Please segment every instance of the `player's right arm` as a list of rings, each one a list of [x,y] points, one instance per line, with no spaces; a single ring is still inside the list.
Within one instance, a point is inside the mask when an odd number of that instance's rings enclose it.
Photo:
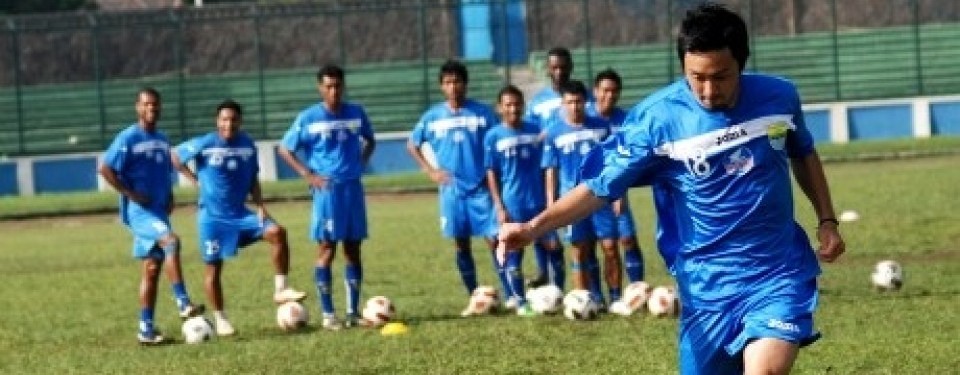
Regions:
[[[325,187],[327,179],[325,176],[321,176],[314,173],[296,156],[295,151],[302,147],[302,139],[301,134],[305,120],[302,114],[297,117],[289,130],[284,135],[277,150],[282,159],[299,175],[307,181],[308,185],[314,188],[321,189]]]
[[[421,171],[425,172],[431,180],[440,185],[448,183],[450,177],[441,168],[436,168],[427,161],[421,150],[421,145],[426,141],[427,125],[427,116],[425,114],[414,128],[407,143],[407,150],[419,167]]]
[[[562,197],[530,221],[525,223],[507,223],[501,227],[498,238],[501,249],[508,249],[521,248],[531,243],[534,239],[538,238],[555,229],[582,219],[586,217],[606,204],[607,200],[594,195],[592,191],[584,185],[580,184]]]
[[[129,147],[124,143],[122,138],[118,136],[106,151],[103,157],[103,161],[98,169],[99,174],[103,177],[104,181],[113,188],[120,194],[128,199],[141,205],[145,205],[149,203],[149,198],[134,191],[122,183],[117,173],[125,165]]]
[[[186,178],[195,186],[199,186],[199,182],[196,174],[187,164],[189,161],[194,159],[202,150],[199,137],[187,141],[174,148],[171,152],[171,161],[174,167],[180,174]]]

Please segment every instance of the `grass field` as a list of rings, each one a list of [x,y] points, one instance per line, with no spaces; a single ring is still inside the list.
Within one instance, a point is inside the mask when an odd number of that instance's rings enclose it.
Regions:
[[[676,320],[638,316],[627,318],[606,315],[596,322],[571,322],[557,316],[525,319],[508,315],[468,319],[457,317],[466,300],[455,270],[449,243],[441,239],[436,223],[436,201],[432,194],[373,195],[368,201],[372,237],[365,244],[365,296],[390,295],[411,332],[405,336],[381,337],[375,330],[357,329],[334,333],[313,329],[297,334],[284,334],[275,328],[271,273],[264,244],[248,247],[224,272],[228,309],[240,336],[201,345],[178,344],[159,348],[142,348],[135,344],[138,268],[129,255],[129,236],[112,214],[103,214],[0,221],[0,373],[188,373],[547,374],[667,374],[676,372]],[[960,221],[956,196],[960,180],[960,155],[947,155],[914,159],[834,163],[827,165],[837,208],[858,210],[862,220],[842,225],[849,252],[836,264],[825,265],[821,285],[822,298],[817,323],[825,338],[801,352],[795,374],[956,374],[960,368],[956,342],[960,329]],[[313,246],[304,235],[309,220],[308,205],[300,200],[272,203],[273,215],[290,229],[294,253],[292,283],[312,293],[307,302],[316,318],[316,295],[312,285]],[[631,194],[647,264],[648,280],[657,285],[671,282],[652,244],[649,192],[640,188]],[[196,300],[202,298],[193,208],[180,207],[172,221],[186,242],[184,262],[189,288]],[[906,269],[906,285],[900,292],[881,294],[871,291],[867,279],[875,261],[887,258],[898,259]],[[157,314],[159,326],[179,337],[179,324],[167,286],[163,288]],[[483,283],[494,284],[488,253],[475,252]],[[809,230],[816,223],[808,203],[797,199],[799,221]],[[338,310],[343,311],[342,283],[334,283]],[[341,259],[337,260],[335,279],[342,275]]]

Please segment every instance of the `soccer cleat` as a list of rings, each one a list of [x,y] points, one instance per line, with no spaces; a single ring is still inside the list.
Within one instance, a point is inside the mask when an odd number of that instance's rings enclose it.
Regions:
[[[515,297],[509,297],[504,304],[504,308],[508,310],[514,310],[518,308],[518,299]]]
[[[151,332],[138,332],[137,336],[139,344],[143,346],[153,346],[162,345],[167,342],[163,335],[161,334],[159,330],[154,330]]]
[[[371,327],[374,325],[366,319],[362,318],[355,314],[348,314],[345,319],[343,323],[344,328],[365,327]]]
[[[226,319],[216,319],[215,328],[216,334],[221,337],[232,336],[236,334],[236,331],[230,322]]]
[[[290,288],[286,288],[274,294],[273,299],[276,304],[282,304],[288,302],[299,302],[306,298],[306,293]]]
[[[334,316],[327,316],[322,319],[321,327],[326,330],[333,331],[340,331],[343,327],[342,323]]]
[[[203,314],[205,310],[205,306],[203,304],[199,304],[195,305],[190,302],[182,307],[179,311],[179,315],[182,320],[188,319],[192,317],[199,316]]]
[[[547,274],[543,273],[539,273],[536,277],[527,281],[526,286],[528,289],[532,289],[540,287],[545,285],[550,282]]]
[[[633,313],[627,304],[623,300],[619,300],[611,303],[609,307],[609,312],[615,314],[622,316],[629,316]]]
[[[534,317],[538,315],[532,308],[529,304],[522,304],[524,305],[520,306],[516,309],[516,315],[522,317]]]

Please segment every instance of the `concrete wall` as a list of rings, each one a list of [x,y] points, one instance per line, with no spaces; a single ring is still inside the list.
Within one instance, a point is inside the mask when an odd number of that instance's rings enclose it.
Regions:
[[[941,135],[960,136],[960,96],[952,96],[808,105],[804,107],[804,116],[808,127],[817,143],[844,143],[863,140],[906,138],[924,138]],[[28,195],[76,191],[105,190],[110,189],[95,172],[100,159],[100,153],[81,153],[19,158],[0,160],[0,195]],[[405,150],[407,133],[377,133],[378,144],[367,170],[369,174],[384,174],[417,171],[417,167]],[[277,141],[258,142],[262,180],[272,181],[299,177],[276,155]]]

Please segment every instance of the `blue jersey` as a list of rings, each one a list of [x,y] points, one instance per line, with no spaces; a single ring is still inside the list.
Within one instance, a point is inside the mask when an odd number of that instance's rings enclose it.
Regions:
[[[597,196],[612,199],[622,196],[629,186],[639,183],[654,185],[659,218],[671,221],[662,227],[665,243],[672,247],[665,254],[680,287],[681,300],[695,308],[711,310],[725,307],[721,304],[742,297],[738,294],[772,278],[806,281],[819,274],[819,265],[805,234],[794,219],[789,159],[807,156],[813,151],[813,140],[804,123],[798,94],[792,84],[785,80],[763,75],[746,74],[741,77],[738,101],[732,109],[711,111],[701,107],[685,81],[681,80],[650,96],[629,113],[626,127],[590,156],[582,171],[587,185]]]
[[[485,167],[497,174],[500,184],[501,197],[505,206],[522,208],[541,209],[545,206],[545,190],[542,170],[540,166],[543,146],[539,128],[536,124],[524,121],[517,130],[504,124],[494,127],[485,137]]]
[[[544,153],[541,167],[546,168],[557,168],[556,175],[559,181],[559,191],[562,195],[573,189],[580,181],[580,166],[592,149],[598,145],[610,135],[609,126],[601,119],[590,116],[585,116],[583,124],[575,125],[570,124],[564,116],[554,116],[544,128],[545,134]]]
[[[543,127],[543,123],[554,115],[554,114],[561,106],[561,94],[551,87],[547,87],[538,92],[533,96],[528,104],[525,115],[525,119],[533,122]]]
[[[240,218],[248,214],[245,202],[259,171],[256,147],[253,140],[245,133],[241,132],[228,141],[219,136],[215,131],[204,135],[193,138],[177,146],[175,150],[181,163],[186,163],[191,160],[195,161],[200,190],[198,204],[202,214],[217,218]]]
[[[444,102],[436,104],[423,114],[411,133],[410,141],[418,147],[424,143],[428,143],[436,156],[438,167],[448,173],[454,180],[454,186],[460,194],[468,194],[478,189],[484,189],[485,177],[483,140],[488,130],[498,123],[492,109],[486,105],[468,98],[458,110],[454,111]]]
[[[587,115],[597,117],[607,122],[608,126],[610,127],[611,133],[615,133],[619,131],[624,123],[627,113],[622,109],[618,107],[612,108],[611,112],[608,116],[604,116],[599,113],[595,102],[588,102],[586,108]]]
[[[337,114],[327,110],[322,102],[309,107],[299,114],[281,140],[281,146],[290,151],[305,151],[307,159],[306,164],[313,173],[337,181],[359,179],[363,171],[362,150],[361,137],[369,142],[374,139],[372,127],[362,107],[351,103],[342,102]]]
[[[140,211],[148,211],[162,218],[168,217],[168,207],[171,202],[174,171],[169,155],[170,149],[169,141],[163,133],[157,130],[150,132],[144,130],[136,123],[119,132],[103,156],[103,163],[116,173],[121,184],[133,191],[148,198],[149,202],[146,207],[131,201],[121,194],[120,201],[120,213],[123,224],[129,224],[132,217],[137,217]]]

